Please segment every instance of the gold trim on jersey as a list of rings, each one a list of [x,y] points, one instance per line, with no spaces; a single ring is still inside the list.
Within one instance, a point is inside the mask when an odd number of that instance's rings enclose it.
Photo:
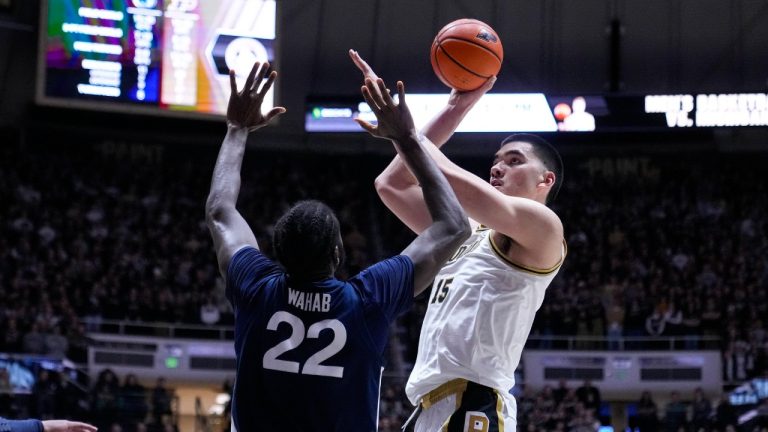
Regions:
[[[498,428],[499,432],[504,432],[504,418],[502,412],[503,403],[503,399],[501,395],[498,390],[494,389],[497,399],[496,413],[497,413]]]
[[[541,276],[549,275],[557,270],[562,264],[567,253],[567,244],[563,238],[563,252],[560,259],[553,267],[546,269],[540,269],[515,263],[505,256],[495,243],[491,233],[488,237],[492,249],[498,257],[508,264],[519,270]]]
[[[424,409],[428,409],[433,405],[451,395],[456,394],[461,394],[466,390],[467,384],[467,380],[463,379],[454,379],[439,386],[430,392],[421,399],[421,404]],[[461,398],[457,398],[458,402],[460,405],[460,399]]]

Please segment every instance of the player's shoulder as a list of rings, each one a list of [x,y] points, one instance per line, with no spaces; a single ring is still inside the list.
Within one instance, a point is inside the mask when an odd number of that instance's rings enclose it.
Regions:
[[[562,220],[556,212],[546,205],[540,204],[544,209],[545,217],[547,218],[546,222],[551,225],[553,230],[552,234],[552,238],[559,243],[563,240],[564,236],[564,226]]]
[[[413,263],[410,257],[402,254],[383,259],[360,271],[357,275],[353,276],[350,280],[360,280],[364,282],[369,280],[413,271]]]
[[[414,268],[414,264],[408,256],[402,255],[397,255],[377,262],[364,269],[346,281],[352,285],[366,298],[372,295],[377,298],[382,290],[388,291],[395,288],[400,289],[412,288]]]
[[[495,251],[506,259],[526,268],[552,269],[560,266],[568,250],[564,239],[564,227],[561,219],[551,208],[537,201],[524,198],[520,198],[517,204],[523,208],[524,218],[518,222],[525,231],[512,235],[496,229],[490,234],[490,239]],[[539,273],[550,273],[548,269]]]
[[[520,212],[525,218],[524,222],[536,224],[545,229],[542,233],[555,242],[559,243],[563,237],[564,229],[562,221],[557,213],[550,207],[542,203],[532,199],[512,196],[508,196],[509,201],[513,211]]]

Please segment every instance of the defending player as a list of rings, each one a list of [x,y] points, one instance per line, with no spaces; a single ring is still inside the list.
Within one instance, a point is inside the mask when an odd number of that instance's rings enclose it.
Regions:
[[[262,116],[261,101],[276,77],[275,71],[267,75],[268,66],[256,63],[241,92],[237,92],[234,76],[231,72],[231,96],[227,113],[228,129],[216,163],[206,208],[207,222],[213,238],[220,269],[226,280],[227,294],[235,309],[235,346],[237,357],[237,371],[232,410],[234,427],[241,431],[375,431],[377,426],[377,407],[384,349],[390,323],[410,306],[413,296],[423,291],[449,256],[471,233],[466,217],[450,187],[420,143],[404,98],[402,83],[399,106],[390,97],[371,99],[371,92],[384,83],[368,81],[363,92],[370,102],[379,121],[378,127],[368,129],[373,135],[393,140],[398,151],[424,187],[425,207],[432,221],[399,256],[377,263],[345,282],[332,277],[342,259],[343,251],[338,220],[328,207],[318,201],[304,201],[291,208],[275,225],[274,242],[276,256],[284,270],[260,253],[253,232],[235,207],[240,187],[240,169],[248,133],[262,127],[285,110],[280,106]]]
[[[417,360],[406,387],[408,398],[423,409],[416,422],[416,432],[516,430],[516,403],[510,392],[514,384],[514,373],[537,311],[543,300],[546,288],[555,276],[565,256],[562,224],[557,215],[545,205],[557,194],[562,180],[562,162],[556,150],[541,138],[526,134],[513,135],[505,139],[495,155],[488,182],[453,164],[438,148],[447,141],[466,114],[494,84],[495,76],[479,89],[471,92],[452,92],[448,104],[421,132],[436,145],[427,150],[448,180],[475,227],[474,233],[454,254],[435,279],[421,331]],[[423,190],[398,155],[376,180],[376,188],[383,202],[414,232],[419,233],[430,223],[423,202]],[[376,75],[354,50],[349,52],[351,57],[366,79],[376,79]]]

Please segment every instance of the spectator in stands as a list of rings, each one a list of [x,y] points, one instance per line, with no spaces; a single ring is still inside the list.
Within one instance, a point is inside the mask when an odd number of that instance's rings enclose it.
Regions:
[[[650,392],[644,390],[637,405],[636,425],[640,432],[653,432],[658,431],[658,425],[659,423],[657,406],[651,396]]]
[[[89,394],[87,389],[79,387],[70,377],[70,370],[66,369],[63,372],[58,374],[58,380],[55,398],[55,405],[56,409],[55,418],[87,418],[90,413],[90,409]]]
[[[123,385],[120,389],[119,396],[122,416],[125,420],[124,424],[131,430],[135,429],[137,424],[143,422],[146,418],[148,411],[147,395],[145,387],[140,384],[134,374],[129,374],[125,377]]]
[[[29,332],[24,335],[22,341],[22,346],[23,352],[30,354],[45,354],[45,343],[46,335],[40,332],[39,326],[36,322],[32,324]]]
[[[625,317],[625,311],[619,293],[617,292],[618,288],[614,288],[609,295],[609,305],[606,311],[606,316],[607,328],[606,333],[608,341],[608,349],[613,350],[618,350],[620,346],[619,340],[621,339],[623,332],[623,325]]]
[[[606,310],[597,293],[593,293],[587,307],[587,314],[589,322],[589,335],[596,340],[603,338],[606,334]],[[593,347],[597,349],[604,348],[597,343],[592,343]]]
[[[56,403],[57,383],[51,377],[49,372],[42,368],[38,373],[37,380],[33,386],[32,391],[34,408],[34,412],[37,417],[44,420],[53,419],[56,411]]]
[[[624,324],[624,335],[630,337],[643,336],[646,332],[646,319],[645,315],[646,313],[645,309],[638,298],[629,298],[625,309]]]
[[[74,324],[76,325],[71,326],[67,336],[68,343],[67,358],[77,364],[85,364],[87,361],[88,348],[90,341],[85,332],[85,325],[81,323]]]
[[[713,297],[708,297],[706,301],[706,305],[701,314],[701,328],[703,336],[708,337],[718,337],[722,328],[721,311]],[[711,348],[717,347],[711,342],[707,342],[706,347]]]
[[[681,310],[677,308],[674,301],[670,301],[666,306],[666,308],[663,313],[664,325],[662,333],[666,336],[677,337],[683,335],[683,315]]]
[[[526,385],[522,385],[522,390],[521,395],[517,397],[518,419],[518,425],[520,430],[525,430],[536,405],[536,398],[531,388]]]
[[[590,409],[585,409],[571,424],[574,426],[569,430],[572,432],[597,432],[601,425],[600,421],[595,418],[594,411]]]
[[[666,320],[660,306],[656,306],[651,314],[646,318],[645,327],[647,334],[654,337],[660,336],[664,333],[666,324]]]
[[[583,385],[576,390],[576,395],[579,401],[583,404],[585,409],[596,412],[600,409],[601,401],[601,395],[599,389],[593,385],[590,380],[586,380]]]
[[[694,431],[698,431],[702,428],[707,429],[710,423],[710,418],[712,414],[712,406],[710,401],[704,394],[702,388],[695,388],[694,395],[692,402],[692,413],[691,426]]]
[[[687,422],[686,420],[687,410],[685,403],[680,400],[678,391],[672,391],[670,395],[670,399],[665,408],[664,430],[668,432],[677,432],[681,427],[685,427]]]
[[[548,413],[552,412],[555,408],[556,404],[554,396],[552,389],[549,385],[545,385],[541,391],[537,403],[537,407],[542,409]]]
[[[16,318],[12,318],[7,321],[4,329],[0,330],[1,337],[0,338],[0,346],[3,352],[17,353],[22,351],[22,340],[23,336],[18,328]]]
[[[152,407],[152,413],[155,424],[162,424],[164,416],[169,415],[172,413],[171,409],[172,395],[171,391],[165,387],[165,378],[159,377],[156,382],[156,384],[152,391],[151,401]]]
[[[7,369],[3,367],[4,368],[0,368],[0,416],[9,416],[10,407],[12,400],[12,391],[13,389],[10,380],[9,374]]]
[[[699,299],[695,296],[689,298],[681,307],[682,316],[681,329],[681,333],[684,337],[686,342],[684,347],[679,347],[688,350],[696,350],[699,346],[699,338],[701,335],[701,319],[702,313]]]
[[[731,404],[727,394],[723,394],[720,399],[720,402],[716,410],[714,423],[717,428],[721,430],[727,430],[728,427],[734,428],[738,423],[738,417],[735,408]]]
[[[378,431],[383,432],[396,432],[399,428],[395,425],[393,425],[390,416],[381,415],[379,419],[378,427]]]
[[[578,406],[581,402],[580,403],[576,394],[576,390],[571,387],[561,403],[562,407],[565,409],[567,413],[571,414],[575,412]]]
[[[211,296],[208,296],[206,301],[200,308],[200,320],[203,324],[210,325],[214,325],[218,323],[220,319],[220,313],[219,308],[215,305]]]
[[[118,415],[119,387],[118,379],[112,370],[106,369],[99,374],[93,390],[93,401],[94,417],[97,427],[102,428],[108,427]]]
[[[553,392],[554,399],[557,405],[562,403],[569,391],[566,380],[560,380],[557,388]]]
[[[61,359],[65,357],[68,350],[68,341],[66,337],[62,335],[60,326],[57,324],[52,327],[52,333],[45,335],[45,354],[54,358]]]

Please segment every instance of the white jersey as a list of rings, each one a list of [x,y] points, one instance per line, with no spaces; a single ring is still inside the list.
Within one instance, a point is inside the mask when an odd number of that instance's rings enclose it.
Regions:
[[[515,383],[514,374],[537,311],[542,303],[547,287],[559,270],[562,260],[553,268],[544,270],[523,267],[508,261],[493,243],[490,229],[480,226],[456,252],[437,275],[433,286],[421,331],[416,363],[406,386],[406,393],[411,403],[416,404],[428,393],[440,385],[456,378],[461,378],[496,389],[507,395]]]

